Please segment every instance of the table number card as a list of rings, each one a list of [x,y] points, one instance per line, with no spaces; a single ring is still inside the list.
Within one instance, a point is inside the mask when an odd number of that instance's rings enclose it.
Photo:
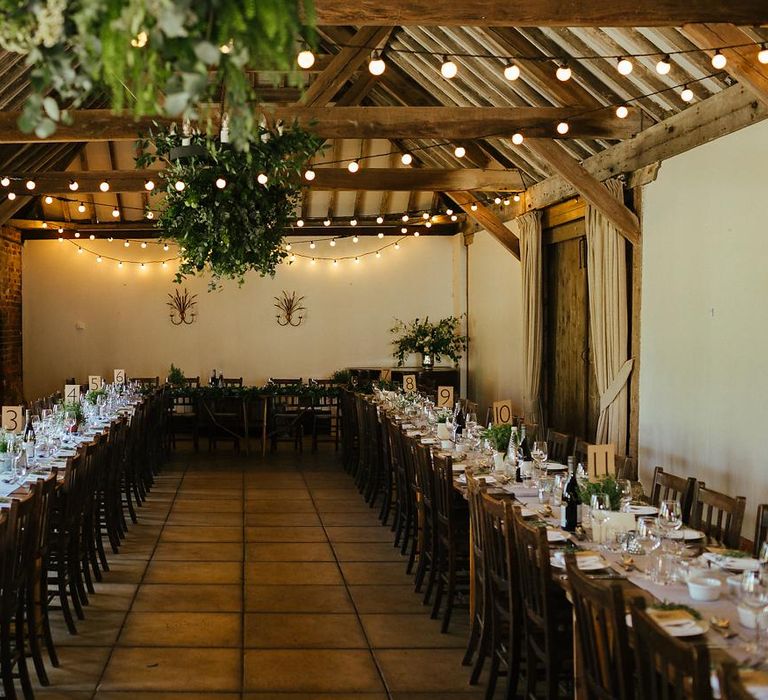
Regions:
[[[406,393],[416,392],[417,389],[416,376],[415,374],[405,374],[402,379],[403,383],[403,388]]]
[[[89,391],[93,391],[97,390],[101,388],[104,382],[102,377],[98,375],[89,375],[88,380],[88,385]]]
[[[453,408],[454,404],[454,390],[453,386],[439,386],[437,392],[437,407],[442,408],[444,407],[449,408]]]
[[[71,403],[78,402],[80,398],[81,388],[79,384],[67,384],[64,388],[64,401],[67,403]]]
[[[512,400],[504,400],[502,401],[497,401],[493,403],[493,421],[495,425],[507,424],[511,424],[513,415],[512,410]]]
[[[3,430],[14,433],[19,433],[24,429],[23,410],[23,406],[2,406],[2,416],[1,421]]]
[[[114,384],[125,384],[125,369],[114,369]]]
[[[392,378],[392,373],[391,369],[381,369],[380,372],[379,379],[382,381],[390,382]]]

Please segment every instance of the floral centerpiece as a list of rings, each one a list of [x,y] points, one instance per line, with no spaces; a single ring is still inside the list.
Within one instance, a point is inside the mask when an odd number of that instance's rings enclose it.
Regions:
[[[467,347],[467,336],[460,333],[461,317],[450,316],[435,323],[430,322],[428,316],[421,320],[417,318],[408,324],[398,319],[390,331],[397,336],[392,341],[396,349],[393,354],[399,366],[404,364],[406,356],[413,353],[422,353],[422,366],[428,369],[432,367],[435,362],[440,362],[443,356],[449,357],[454,363],[458,362]]]

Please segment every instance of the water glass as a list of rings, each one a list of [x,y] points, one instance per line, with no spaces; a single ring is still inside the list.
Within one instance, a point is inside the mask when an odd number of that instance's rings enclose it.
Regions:
[[[620,496],[620,506],[619,510],[622,512],[630,512],[630,507],[632,500],[632,487],[631,482],[627,479],[617,479],[617,485]]]
[[[742,576],[741,585],[741,605],[749,609],[755,615],[755,638],[753,642],[748,642],[745,646],[748,652],[762,654],[760,636],[762,617],[768,610],[768,586],[760,571],[745,571]]]
[[[666,541],[665,548],[669,551],[673,551],[677,549],[676,544],[673,540],[673,533],[679,530],[683,526],[681,508],[679,502],[671,499],[662,501],[660,505],[657,522],[663,533]]]
[[[538,484],[538,499],[540,504],[546,505],[550,503],[554,483],[554,479],[550,477],[540,477]]]
[[[604,543],[606,540],[606,535],[605,526],[610,517],[610,500],[608,494],[602,493],[597,493],[591,495],[590,508],[590,514],[592,526],[592,535],[594,540],[599,543]]]

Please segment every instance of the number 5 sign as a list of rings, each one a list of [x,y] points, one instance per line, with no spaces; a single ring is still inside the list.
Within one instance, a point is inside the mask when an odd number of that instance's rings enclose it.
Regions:
[[[21,432],[24,427],[22,419],[23,411],[23,406],[2,406],[2,428],[8,432],[17,433]]]
[[[437,392],[437,407],[442,408],[442,407],[453,408],[454,402],[454,388],[451,386],[439,386]]]
[[[417,388],[416,379],[416,375],[412,374],[403,375],[403,388],[406,393],[411,393],[416,392]]]
[[[90,391],[94,391],[99,389],[102,387],[103,381],[102,377],[98,375],[89,375],[88,380],[88,386]]]

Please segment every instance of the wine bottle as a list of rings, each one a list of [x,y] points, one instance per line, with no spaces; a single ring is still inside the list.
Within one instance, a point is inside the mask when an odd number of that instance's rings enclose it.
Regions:
[[[466,421],[464,412],[461,409],[459,404],[459,409],[454,418],[454,424],[455,432],[456,436],[462,434],[466,425]]]
[[[532,458],[529,445],[527,439],[526,433],[526,429],[524,424],[522,424],[520,430],[520,450],[522,454],[522,458],[521,461],[529,462],[532,461]]]
[[[579,489],[577,479],[575,475],[573,457],[568,457],[568,478],[563,488],[561,507],[561,527],[565,530],[571,532],[575,531],[578,524],[579,516],[579,508],[581,501],[579,494]]]
[[[212,369],[212,374],[209,380],[209,385],[212,386],[216,386],[217,380],[217,376],[216,369]]]
[[[33,424],[31,418],[31,410],[27,409],[25,415],[25,427],[23,433],[23,442],[29,442],[34,443],[35,439],[35,433]]]

